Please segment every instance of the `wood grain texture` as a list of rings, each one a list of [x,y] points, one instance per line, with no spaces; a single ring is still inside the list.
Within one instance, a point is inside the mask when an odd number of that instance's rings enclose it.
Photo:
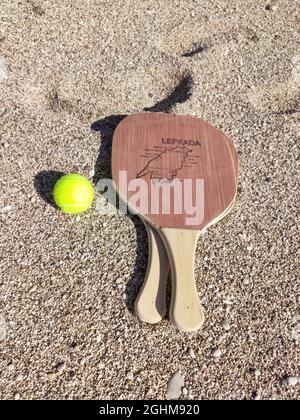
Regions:
[[[204,220],[199,224],[192,226],[187,224],[187,219],[191,216],[183,210],[182,214],[175,214],[174,206],[171,206],[171,214],[163,214],[160,206],[158,214],[153,214],[149,211],[142,215],[156,227],[174,227],[201,230],[222,214],[230,205],[236,194],[236,177],[234,164],[228,141],[224,134],[203,120],[198,118],[156,113],[142,113],[129,116],[120,123],[114,133],[112,156],[112,169],[113,177],[120,192],[119,177],[120,171],[127,171],[128,181],[135,179],[142,179],[149,185],[148,194],[149,209],[157,203],[152,203],[151,190],[157,179],[178,180],[182,183],[187,179],[204,179]],[[195,202],[196,192],[195,181],[191,192],[191,200]],[[174,203],[174,190],[171,188],[170,203]],[[128,192],[128,200],[135,192]],[[184,210],[183,194],[181,204]]]
[[[204,310],[201,304],[197,291],[196,283],[194,275],[194,260],[195,252],[200,231],[174,228],[161,228],[160,233],[168,253],[169,259],[171,265],[172,287],[172,293],[170,311],[170,319],[175,327],[182,331],[189,332],[195,331],[201,328],[205,320]]]

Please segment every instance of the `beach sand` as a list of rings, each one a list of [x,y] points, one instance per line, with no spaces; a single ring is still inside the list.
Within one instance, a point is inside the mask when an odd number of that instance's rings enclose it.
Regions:
[[[297,273],[299,257],[299,167],[300,105],[300,2],[293,0],[264,1],[260,0],[126,0],[1,0],[0,13],[0,399],[165,399],[168,382],[174,373],[182,372],[186,389],[181,399],[296,399],[300,397],[300,286]],[[156,325],[142,324],[133,313],[133,303],[145,275],[148,255],[146,231],[137,217],[100,215],[96,208],[101,199],[98,192],[94,208],[80,217],[63,215],[52,206],[49,189],[60,173],[78,172],[96,181],[110,175],[111,134],[121,116],[141,111],[146,108],[202,117],[224,131],[234,142],[240,157],[240,175],[237,201],[229,216],[201,236],[198,244],[195,270],[199,292],[206,312],[206,321],[203,330],[190,334],[177,331],[167,319]]]

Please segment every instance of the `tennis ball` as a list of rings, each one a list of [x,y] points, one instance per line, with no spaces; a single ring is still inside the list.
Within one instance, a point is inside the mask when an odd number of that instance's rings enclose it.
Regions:
[[[53,194],[54,200],[57,206],[65,213],[76,214],[84,212],[90,208],[92,204],[94,197],[94,190],[92,184],[84,177],[78,174],[71,173],[61,177],[56,183],[54,187]]]

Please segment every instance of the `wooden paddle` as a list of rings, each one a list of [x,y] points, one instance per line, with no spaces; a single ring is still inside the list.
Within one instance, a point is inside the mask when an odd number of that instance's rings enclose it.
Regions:
[[[135,303],[135,311],[140,320],[151,324],[160,322],[164,317],[167,311],[166,291],[168,276],[170,268],[169,259],[164,245],[157,230],[144,220],[144,223],[148,234],[149,252],[149,256],[147,269],[143,284],[137,297]],[[234,163],[236,182],[238,182],[239,164],[237,152],[235,147],[231,141],[227,139]]]
[[[154,113],[146,113],[128,116],[118,126],[114,134],[112,157],[112,173],[121,198],[137,211],[144,219],[158,230],[166,248],[172,269],[172,294],[170,314],[171,319],[178,328],[185,331],[194,331],[202,326],[204,319],[204,313],[198,297],[194,276],[193,260],[198,237],[202,230],[222,217],[229,209],[236,195],[236,171],[228,140],[221,132],[202,120],[196,118]],[[136,189],[124,190],[124,180],[119,175],[126,174],[128,183],[144,180],[143,188],[146,184],[147,192],[142,197],[144,206],[140,205],[141,199],[137,200]],[[169,191],[171,206],[167,211],[159,202],[167,197],[166,193],[158,195],[153,194],[153,190],[161,188],[172,185]],[[194,207],[194,202],[200,199],[202,204]],[[179,191],[184,193],[178,198]],[[146,201],[149,206],[145,206]]]

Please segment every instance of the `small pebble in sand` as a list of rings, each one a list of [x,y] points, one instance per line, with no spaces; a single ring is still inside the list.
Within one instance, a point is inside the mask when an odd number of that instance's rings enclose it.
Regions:
[[[133,372],[129,371],[126,376],[127,380],[132,381],[134,379],[134,375]]]
[[[299,381],[298,378],[294,377],[287,377],[286,380],[287,386],[295,386],[297,385]]]
[[[226,335],[222,335],[218,338],[217,343],[217,345],[221,345],[226,339]]]
[[[230,329],[230,325],[228,320],[225,320],[222,325],[222,326],[225,331],[229,331]]]
[[[4,80],[7,76],[7,72],[6,65],[4,58],[0,57],[0,82]]]
[[[72,343],[70,347],[70,352],[72,352],[72,353],[77,351],[79,350],[79,346],[75,343]]]
[[[0,213],[6,213],[12,210],[12,206],[8,205],[4,206],[0,206]],[[2,316],[0,319],[2,322],[2,324],[5,324],[5,320],[4,322]]]
[[[257,391],[255,391],[253,395],[253,400],[257,401],[261,400],[261,397],[259,392]]]
[[[152,395],[153,391],[151,388],[149,388],[146,393],[147,397],[148,396]]]
[[[226,305],[225,312],[226,316],[228,316],[231,310],[231,306],[230,305]]]
[[[79,222],[81,220],[80,216],[76,216],[75,221],[75,222]]]
[[[102,362],[100,362],[98,366],[100,370],[101,368],[101,370],[104,369],[105,365],[103,362]]]
[[[13,363],[11,363],[7,365],[8,372],[9,371],[13,371],[15,367]]]
[[[66,366],[65,362],[61,362],[57,364],[56,368],[57,372],[61,373],[65,370]]]
[[[177,399],[181,396],[182,390],[184,386],[184,378],[181,374],[180,372],[176,372],[171,378],[168,384],[167,389],[166,397],[169,399]]]
[[[261,374],[260,370],[256,369],[253,371],[255,377],[258,378],[262,375]]]
[[[51,372],[47,374],[48,379],[51,381],[55,379],[56,378],[56,374],[53,372]]]
[[[267,5],[266,8],[267,11],[276,11],[278,8],[279,7],[275,4],[273,3],[271,3]]]
[[[213,358],[218,359],[222,356],[222,353],[220,349],[215,349],[212,354]]]
[[[20,400],[21,397],[19,393],[15,393],[14,396],[14,400]]]
[[[79,364],[82,366],[84,366],[86,362],[86,360],[87,359],[84,358],[80,359]]]
[[[15,380],[19,382],[20,381],[22,381],[23,377],[21,373],[18,373],[15,378]]]
[[[89,172],[89,177],[92,178],[94,177],[95,173],[94,169],[91,169]]]
[[[186,387],[183,387],[182,389],[182,393],[185,397],[186,396],[188,395],[188,391]]]
[[[70,379],[74,379],[76,376],[76,372],[74,371],[70,371],[69,374]]]
[[[189,348],[188,351],[189,356],[192,358],[196,358],[196,356],[194,350],[191,348]]]

